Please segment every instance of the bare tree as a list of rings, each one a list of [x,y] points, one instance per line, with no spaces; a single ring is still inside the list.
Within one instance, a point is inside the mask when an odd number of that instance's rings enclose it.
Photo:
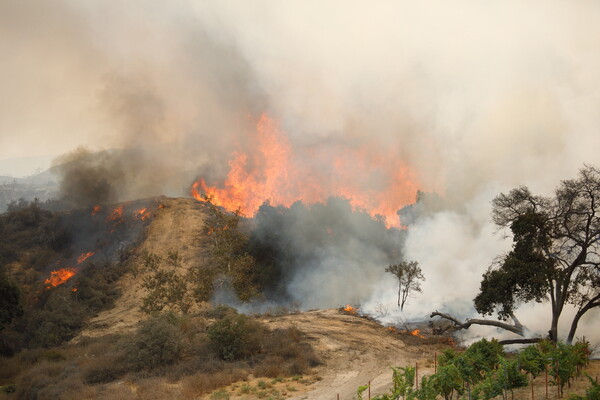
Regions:
[[[411,292],[421,292],[420,282],[425,280],[420,267],[418,266],[418,262],[414,261],[402,261],[401,263],[388,266],[385,271],[393,274],[397,277],[399,285],[398,288],[398,306],[403,310],[404,305],[408,297]]]

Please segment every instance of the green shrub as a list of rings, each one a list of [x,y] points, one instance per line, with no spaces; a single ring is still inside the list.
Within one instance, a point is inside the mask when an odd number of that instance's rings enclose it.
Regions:
[[[538,346],[528,346],[519,353],[519,357],[520,365],[521,369],[529,373],[534,377],[538,376],[543,372],[544,372],[547,365],[547,359]]]
[[[590,388],[586,389],[586,393],[585,397],[580,396],[576,395],[572,395],[567,399],[570,400],[600,400],[600,384],[599,384],[593,379],[588,375],[586,373],[586,376],[588,379],[590,383]]]
[[[129,366],[135,370],[149,370],[164,366],[173,364],[180,359],[184,351],[184,337],[180,330],[170,321],[164,317],[157,317],[143,321],[137,331],[125,346],[125,351],[124,360]]]
[[[209,338],[220,358],[229,361],[243,359],[261,352],[261,341],[268,332],[267,328],[261,324],[246,316],[241,314],[235,315],[228,315],[209,326],[207,332]]]

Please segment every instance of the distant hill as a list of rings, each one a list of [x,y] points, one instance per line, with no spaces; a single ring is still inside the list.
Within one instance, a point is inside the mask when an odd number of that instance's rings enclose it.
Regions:
[[[8,204],[14,201],[17,201],[22,198],[28,201],[34,200],[35,198],[44,201],[54,197],[58,189],[58,177],[53,167],[37,174],[26,177],[19,178],[8,176],[0,176],[0,213],[6,211]]]

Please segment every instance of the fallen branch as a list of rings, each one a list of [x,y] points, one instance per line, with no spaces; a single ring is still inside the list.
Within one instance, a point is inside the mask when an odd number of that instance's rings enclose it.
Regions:
[[[493,320],[469,319],[464,322],[460,321],[451,315],[435,311],[431,313],[430,318],[437,316],[448,320],[454,323],[454,330],[468,329],[472,325],[478,325],[493,326],[507,330],[516,334],[520,336],[524,336],[524,328],[523,326],[514,315],[510,315],[515,324],[513,325],[504,322]]]
[[[501,340],[500,339],[499,344],[503,345],[518,344],[529,344],[536,343],[540,342],[544,340],[544,338],[530,338],[528,339],[513,339]]]

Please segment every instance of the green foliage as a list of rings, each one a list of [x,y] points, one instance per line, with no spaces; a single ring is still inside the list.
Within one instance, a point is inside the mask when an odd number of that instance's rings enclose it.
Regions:
[[[576,395],[571,395],[567,400],[600,400],[600,385],[590,376],[586,374],[586,376],[590,383],[590,388],[586,389],[586,393],[585,397]]]
[[[462,354],[458,354],[454,350],[450,349],[445,350],[440,358],[440,366],[454,366],[464,381],[471,384],[475,384],[479,381],[491,371],[495,369],[504,354],[502,347],[496,340],[489,341],[484,339],[474,343]]]
[[[579,355],[574,350],[574,346],[564,344],[559,342],[548,354],[549,360],[549,373],[553,378],[555,384],[560,386],[560,390],[562,394],[565,385],[570,379],[576,376],[577,371],[577,367],[582,361]]]
[[[473,367],[476,373],[482,376],[494,369],[497,366],[504,354],[503,348],[497,340],[493,339],[490,341],[483,339],[474,343],[468,348],[464,354],[468,361]]]
[[[493,220],[500,227],[511,229],[513,236],[513,248],[492,268],[484,274],[479,293],[473,301],[479,313],[490,315],[497,311],[500,319],[507,319],[519,304],[533,301],[538,302],[551,301],[550,338],[558,342],[558,322],[565,304],[573,304],[577,309],[566,341],[570,344],[575,336],[580,318],[588,311],[600,306],[600,272],[597,261],[594,256],[600,252],[600,242],[597,238],[600,234],[600,169],[585,165],[580,171],[577,179],[561,181],[552,197],[535,196],[525,187],[519,187],[506,194],[501,194],[493,200]]]
[[[540,350],[539,346],[528,346],[519,353],[520,368],[535,377],[539,376],[543,371],[544,373],[547,363],[547,359],[544,353]]]
[[[196,286],[194,292],[198,301],[207,301],[211,296],[215,285],[227,284],[231,286],[240,300],[247,301],[257,296],[261,292],[261,287],[254,257],[249,254],[249,236],[240,229],[241,215],[239,210],[233,213],[227,213],[212,203],[210,197],[205,197],[204,203],[207,207],[208,214],[205,220],[204,232],[207,236],[210,251],[206,266],[192,270],[189,276]]]
[[[402,310],[409,295],[413,292],[421,292],[420,282],[425,280],[421,269],[416,261],[402,261],[401,263],[387,266],[385,271],[391,273],[397,277],[399,286],[398,289],[398,305]]]
[[[459,370],[455,365],[449,364],[451,365],[440,366],[436,374],[432,375],[431,380],[431,384],[438,394],[442,395],[446,400],[450,399],[455,391],[459,394],[462,394],[463,381]]]
[[[13,319],[22,315],[23,313],[23,309],[20,297],[20,291],[17,285],[7,277],[1,265],[0,267],[0,331],[10,324]]]
[[[413,400],[411,399],[422,400],[437,400],[438,390],[436,383],[436,379],[432,376],[422,376],[421,383],[419,389],[413,392],[407,400]]]
[[[369,385],[361,385],[363,386],[359,386],[357,390],[357,399],[359,400],[363,400],[363,394],[369,387]]]
[[[124,362],[135,370],[152,369],[176,363],[183,354],[185,349],[184,342],[184,337],[182,333],[167,316],[161,316],[143,321],[136,332],[125,346],[125,351]]]
[[[261,349],[261,338],[266,335],[266,328],[254,320],[242,314],[236,314],[232,315],[227,315],[223,318],[213,323],[207,330],[208,337],[221,358],[228,361],[246,358],[259,353]]]
[[[406,400],[436,400],[440,396],[447,400],[457,397],[465,398],[465,387],[470,389],[470,398],[474,400],[490,400],[515,389],[527,386],[529,382],[527,374],[538,375],[549,366],[551,376],[557,376],[554,381],[562,385],[575,376],[578,367],[585,365],[590,354],[585,339],[576,345],[555,344],[547,342],[528,347],[515,357],[506,356],[500,344],[495,340],[488,341],[484,339],[474,343],[461,354],[452,349],[446,349],[439,359],[439,366],[435,374],[422,377],[419,389],[414,389],[414,368],[393,368],[393,383],[388,394],[373,397],[377,400],[395,400],[402,396]],[[598,385],[593,385],[589,392],[589,396],[598,395],[600,391]],[[579,397],[573,397],[574,400],[583,399]],[[600,400],[594,396],[589,399]]]
[[[393,379],[393,391],[392,396],[398,397],[398,395],[405,396],[411,391],[415,381],[416,368],[408,366],[403,368],[401,367],[396,368],[392,368],[393,372],[392,381]]]
[[[57,214],[41,209],[38,202],[34,201],[30,203],[23,202],[11,205],[6,213],[0,215],[0,253],[0,265],[6,265],[25,257],[30,261],[34,261],[30,266],[38,270],[46,266],[49,261],[60,251],[66,248],[70,243],[70,237]]]
[[[146,289],[147,293],[142,299],[141,310],[146,313],[153,313],[168,309],[176,310],[182,313],[186,314],[189,310],[192,304],[188,289],[187,280],[185,276],[180,273],[180,259],[177,252],[169,252],[168,256],[164,259],[154,254],[144,253],[142,257],[145,271],[149,271],[149,275],[145,276],[142,283],[142,288]]]
[[[501,359],[499,365],[498,369],[494,372],[495,378],[499,385],[505,389],[503,390],[513,390],[513,389],[527,386],[529,381],[525,373],[521,373],[518,359]]]

